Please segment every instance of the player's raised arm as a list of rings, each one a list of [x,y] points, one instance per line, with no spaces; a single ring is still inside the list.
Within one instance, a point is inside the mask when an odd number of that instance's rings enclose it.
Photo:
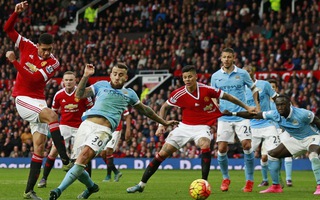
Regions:
[[[91,87],[86,87],[86,85],[90,76],[94,74],[95,70],[95,67],[91,64],[86,64],[83,76],[80,81],[76,90],[75,96],[80,99],[88,97],[93,96],[93,92]]]

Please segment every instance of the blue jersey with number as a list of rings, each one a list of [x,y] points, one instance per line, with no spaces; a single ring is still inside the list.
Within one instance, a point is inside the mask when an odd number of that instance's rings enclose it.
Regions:
[[[311,124],[315,116],[314,113],[308,110],[302,108],[298,108],[291,106],[289,116],[286,118],[280,115],[277,110],[275,110],[267,111],[263,112],[263,118],[265,119],[269,119],[278,122],[279,126],[285,130],[293,137],[299,140],[306,138],[306,137],[319,134],[319,130],[316,126]]]
[[[272,89],[271,84],[267,81],[261,80],[257,80],[255,83],[256,87],[258,88],[261,111],[267,111],[271,110],[271,101],[270,99],[276,96],[276,92]],[[272,126],[276,125],[275,124],[272,120],[263,120],[251,119],[250,122],[251,128],[262,128]],[[247,105],[255,107],[256,105],[253,98],[252,93],[250,89],[246,87],[246,91]]]
[[[251,88],[255,85],[254,84],[247,71],[246,71],[235,66],[234,65],[234,70],[229,74],[226,73],[222,68],[213,74],[211,78],[211,86],[217,88],[221,89],[221,90],[238,98],[241,102],[246,102],[245,87],[246,86],[250,88]],[[226,100],[220,99],[220,108],[219,108],[221,111],[228,110],[232,112],[236,112],[245,110],[245,109],[231,102]],[[218,119],[218,120],[225,121],[239,121],[243,120],[243,118],[234,116],[223,116]]]
[[[133,106],[137,105],[140,101],[135,91],[129,88],[116,89],[112,88],[111,84],[107,81],[99,81],[92,85],[91,87],[95,97],[95,102],[93,107],[84,113],[82,119],[85,120],[88,116],[93,115],[97,115],[105,117],[110,123],[112,127],[111,129],[113,132],[120,122],[122,113],[126,110],[128,105]]]

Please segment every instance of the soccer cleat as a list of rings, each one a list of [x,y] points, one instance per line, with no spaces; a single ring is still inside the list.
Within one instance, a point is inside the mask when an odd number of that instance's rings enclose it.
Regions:
[[[88,188],[82,192],[82,193],[77,196],[77,199],[88,199],[90,195],[99,191],[99,186],[95,184],[90,188]]]
[[[283,190],[280,184],[274,184],[272,185],[268,188],[268,189],[260,191],[259,193],[282,193],[283,191]]]
[[[257,186],[259,187],[268,186],[269,185],[268,181],[263,181]]]
[[[104,180],[101,181],[104,182],[110,182],[111,180],[111,176],[109,175],[107,175]]]
[[[70,161],[67,165],[63,165],[62,169],[64,170],[62,171],[68,172],[73,166],[74,164],[75,163]]]
[[[286,184],[288,187],[292,187],[292,180],[288,180],[287,179]]]
[[[144,191],[144,187],[142,187],[138,184],[132,187],[127,188],[127,193],[133,193],[137,192],[137,191],[141,193],[142,192]]]
[[[38,200],[42,200],[42,198],[38,197],[35,192],[31,190],[32,191],[27,192],[29,193],[24,193],[23,196],[24,199],[31,199]]]
[[[228,191],[229,186],[231,182],[229,179],[224,179],[222,182],[222,183],[220,187],[221,191],[224,191],[222,192]]]
[[[119,180],[122,176],[122,173],[121,172],[117,172],[119,173],[115,174],[114,178],[114,182],[119,182]]]
[[[314,195],[320,195],[320,185],[317,185],[316,192],[315,190]]]
[[[254,183],[253,181],[247,180],[246,183],[245,187],[243,188],[243,192],[252,192]]]
[[[45,188],[46,186],[46,180],[42,178],[38,184],[38,188]]]
[[[55,189],[50,191],[50,195],[49,200],[54,200],[58,199],[61,194],[61,190],[58,188]]]

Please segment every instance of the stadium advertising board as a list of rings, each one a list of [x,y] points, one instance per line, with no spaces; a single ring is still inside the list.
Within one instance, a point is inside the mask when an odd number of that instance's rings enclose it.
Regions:
[[[201,170],[201,159],[176,159],[168,158],[160,165],[159,169],[172,170],[172,169],[189,170]],[[141,158],[142,159],[130,158],[123,158],[119,159],[115,158],[114,162],[117,168],[122,169],[145,169],[148,165],[151,159]],[[0,158],[0,168],[30,168],[30,158]],[[293,170],[312,170],[311,165],[309,159],[297,159],[293,161]],[[244,170],[244,159],[229,159],[229,170]],[[96,158],[92,160],[92,169],[106,169],[107,167],[103,160],[100,158]],[[211,170],[220,170],[217,160],[213,159],[211,163]],[[60,159],[56,159],[54,166],[54,168],[62,168],[62,163]],[[255,170],[261,170],[260,159],[255,159]]]

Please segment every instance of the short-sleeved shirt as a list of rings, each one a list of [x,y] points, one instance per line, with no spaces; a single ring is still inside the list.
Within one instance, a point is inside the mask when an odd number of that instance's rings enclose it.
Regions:
[[[308,110],[302,108],[298,108],[291,106],[289,116],[286,118],[280,115],[277,110],[275,110],[267,111],[263,112],[263,118],[265,119],[269,119],[278,122],[279,126],[284,129],[293,137],[299,140],[306,138],[306,137],[319,134],[319,130],[316,126],[311,124],[315,117],[314,113]]]
[[[221,89],[223,91],[236,97],[241,101],[243,102],[247,102],[245,93],[245,89],[246,85],[250,89],[254,87],[254,84],[247,71],[246,71],[235,66],[234,65],[234,70],[229,74],[225,72],[222,68],[213,74],[211,78],[211,86],[217,88]],[[228,110],[232,112],[236,112],[245,110],[244,108],[226,100],[221,99],[220,102],[220,109],[221,111],[226,110]],[[219,121],[240,121],[244,119],[239,117],[233,116],[223,116],[219,118]]]
[[[170,97],[167,101],[168,105],[179,107],[182,109],[182,123],[189,125],[206,125],[211,126],[215,122],[218,117],[222,116],[221,112],[212,100],[212,98],[221,98],[224,92],[219,89],[214,88],[201,83],[197,83],[197,88],[195,92],[191,94],[185,86],[179,88],[171,93]]]
[[[117,127],[121,119],[122,113],[126,110],[128,106],[134,106],[140,103],[140,101],[135,91],[129,88],[114,89],[108,81],[98,81],[93,85],[89,86],[91,87],[95,97],[95,102],[93,107],[84,113],[83,120],[85,120],[88,116],[93,115],[97,115],[105,117],[109,121],[111,125],[111,130],[114,131]]]
[[[91,97],[90,97],[83,99],[79,99],[75,97],[75,94],[76,88],[70,94],[66,92],[65,88],[63,88],[56,93],[53,100],[52,107],[53,110],[56,111],[60,109],[60,125],[65,125],[77,128],[79,127],[82,121],[81,118],[83,114],[86,110],[91,108],[93,105],[93,101]]]

